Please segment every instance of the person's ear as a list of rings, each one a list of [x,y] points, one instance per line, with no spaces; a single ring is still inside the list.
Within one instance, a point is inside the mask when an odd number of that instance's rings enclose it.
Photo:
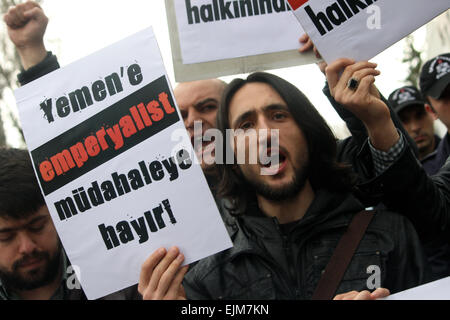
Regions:
[[[430,104],[425,104],[425,110],[432,116],[434,120],[437,120],[438,118],[438,116],[436,112]]]

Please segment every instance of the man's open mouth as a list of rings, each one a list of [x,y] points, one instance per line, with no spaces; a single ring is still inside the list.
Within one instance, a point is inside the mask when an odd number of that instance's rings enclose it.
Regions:
[[[262,169],[265,171],[261,172],[265,175],[275,175],[281,173],[285,168],[287,164],[287,157],[286,153],[282,150],[275,150],[271,148],[268,148],[266,152],[267,153],[266,157],[271,160],[265,164],[261,164]]]
[[[214,141],[205,141],[202,136],[196,137],[192,136],[191,138],[191,142],[195,152],[197,156],[201,156],[205,154],[211,154],[214,152],[215,146]]]

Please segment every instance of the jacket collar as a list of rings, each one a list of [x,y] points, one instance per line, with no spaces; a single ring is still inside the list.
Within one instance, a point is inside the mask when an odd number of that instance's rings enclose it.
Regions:
[[[296,225],[291,229],[291,233],[294,233],[299,236],[308,234],[318,232],[318,229],[329,228],[348,223],[350,217],[348,213],[355,213],[364,210],[364,206],[350,193],[341,193],[331,192],[324,189],[316,191],[316,196],[302,219],[298,220]],[[245,250],[250,250],[252,246],[250,239],[254,238],[259,239],[280,239],[282,236],[277,218],[266,216],[258,207],[256,203],[252,203],[248,208],[245,214],[236,219],[237,230],[232,234],[234,245],[232,252],[236,253]]]

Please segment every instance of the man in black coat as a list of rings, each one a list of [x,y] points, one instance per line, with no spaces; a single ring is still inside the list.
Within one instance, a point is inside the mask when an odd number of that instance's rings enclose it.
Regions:
[[[244,135],[253,130],[258,135],[258,150],[265,145],[270,149],[277,148],[280,161],[278,165],[265,165],[260,162],[219,165],[222,177],[219,194],[232,200],[224,208],[236,216],[235,224],[228,227],[235,247],[201,260],[185,275],[186,267],[180,268],[184,255],[176,248],[157,251],[143,264],[139,289],[145,299],[181,298],[200,299],[310,299],[334,250],[355,214],[365,208],[351,193],[355,181],[350,168],[336,161],[337,145],[330,129],[305,96],[291,84],[275,76],[264,73],[254,73],[245,80],[235,79],[227,88],[221,102],[218,118],[218,127],[225,136],[227,129],[242,130]],[[416,233],[409,221],[394,213],[380,210],[376,213],[356,251],[335,293],[338,294],[353,290],[360,291],[368,289],[369,270],[380,270],[379,285],[395,293],[424,283],[427,279],[424,255]],[[341,59],[330,69],[329,80],[333,93],[350,108],[364,108],[360,115],[369,130],[372,145],[379,150],[388,150],[400,139],[389,131],[397,132],[389,116],[389,109],[371,90],[376,72],[372,63],[352,63]],[[351,78],[359,78],[359,87],[355,89],[347,86]],[[225,144],[223,152],[243,152]],[[279,148],[275,142],[272,129],[278,130]],[[247,161],[251,151],[249,142],[244,147]],[[261,129],[270,132],[263,137]],[[383,130],[378,129],[384,123]]]

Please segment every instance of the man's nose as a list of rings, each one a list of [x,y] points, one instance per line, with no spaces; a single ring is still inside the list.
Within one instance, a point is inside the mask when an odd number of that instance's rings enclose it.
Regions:
[[[185,127],[189,130],[194,130],[194,125],[195,121],[200,121],[202,120],[199,114],[196,110],[190,110],[187,116],[184,121]]]
[[[270,127],[271,128],[269,123],[265,117],[259,117],[258,122],[257,120],[256,130],[258,131],[262,130],[264,132],[265,130],[270,131]]]
[[[33,238],[28,235],[28,234],[24,232],[20,232],[17,237],[19,242],[19,253],[24,254],[28,254],[34,251],[37,247],[36,243]]]
[[[420,131],[421,127],[420,123],[417,121],[411,121],[410,126],[411,126],[411,130],[416,132],[419,131]]]
[[[262,118],[258,120],[258,123],[256,127],[257,133],[260,141],[262,140],[266,140],[270,141],[272,133],[272,129],[270,125],[266,119]]]

